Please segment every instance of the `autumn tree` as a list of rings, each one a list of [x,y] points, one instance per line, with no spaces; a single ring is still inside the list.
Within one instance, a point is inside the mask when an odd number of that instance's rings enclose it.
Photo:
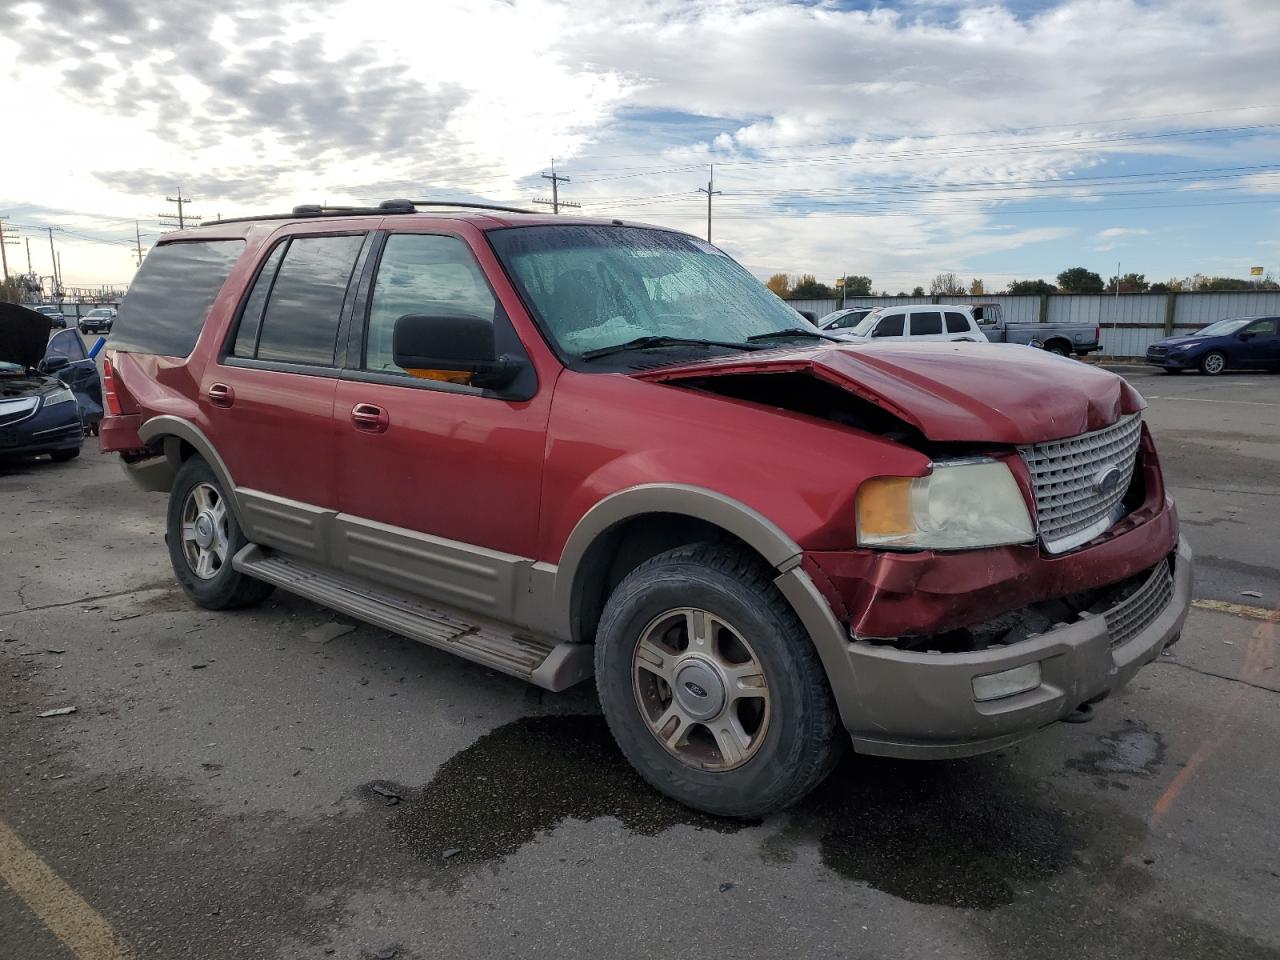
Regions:
[[[1130,293],[1143,293],[1149,291],[1150,285],[1146,280],[1144,274],[1129,273],[1119,277],[1119,292],[1123,294]],[[1116,293],[1117,279],[1114,275],[1107,282],[1106,293]]]
[[[1100,275],[1083,267],[1072,267],[1058,274],[1057,279],[1058,286],[1064,293],[1102,293],[1104,285]]]
[[[963,295],[966,287],[955,273],[940,273],[931,280],[929,294],[934,295]]]
[[[985,295],[985,286],[984,281],[980,278],[974,278],[969,285],[968,293],[971,295]]]
[[[791,294],[791,282],[789,276],[784,273],[775,273],[766,281],[766,286],[779,297],[785,299]]]

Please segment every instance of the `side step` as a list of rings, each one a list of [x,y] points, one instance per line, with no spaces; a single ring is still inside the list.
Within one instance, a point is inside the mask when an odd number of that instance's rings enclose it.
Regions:
[[[525,633],[513,633],[509,627],[440,605],[434,605],[333,570],[273,552],[251,543],[233,557],[234,569],[346,614],[527,681],[548,690],[560,692],[593,675],[593,652],[590,645],[559,642]]]

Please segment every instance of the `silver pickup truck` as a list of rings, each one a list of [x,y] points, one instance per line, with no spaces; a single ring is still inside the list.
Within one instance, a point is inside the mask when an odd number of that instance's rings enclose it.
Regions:
[[[970,312],[988,341],[1030,344],[1064,356],[1083,355],[1100,350],[1100,326],[1086,323],[1038,322],[1009,322],[1004,319],[1002,307],[995,303],[980,303],[961,307]]]

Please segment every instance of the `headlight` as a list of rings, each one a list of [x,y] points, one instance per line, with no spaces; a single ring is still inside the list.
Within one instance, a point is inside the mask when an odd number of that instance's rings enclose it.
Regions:
[[[70,402],[74,402],[74,395],[70,389],[64,388],[50,393],[46,395],[43,402],[45,407]]]
[[[1007,465],[986,458],[934,463],[932,473],[924,477],[879,477],[866,481],[857,492],[857,537],[859,545],[883,548],[953,550],[1032,542],[1035,530],[1023,495]]]

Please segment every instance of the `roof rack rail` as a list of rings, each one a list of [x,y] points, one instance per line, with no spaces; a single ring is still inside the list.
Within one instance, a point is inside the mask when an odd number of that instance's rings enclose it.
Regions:
[[[204,222],[202,226],[223,224],[332,216],[412,214],[420,207],[450,207],[527,214],[535,214],[539,211],[506,206],[462,201],[447,201],[390,199],[380,202],[376,207],[334,206],[318,204],[303,204],[294,207],[290,213],[226,218]]]

